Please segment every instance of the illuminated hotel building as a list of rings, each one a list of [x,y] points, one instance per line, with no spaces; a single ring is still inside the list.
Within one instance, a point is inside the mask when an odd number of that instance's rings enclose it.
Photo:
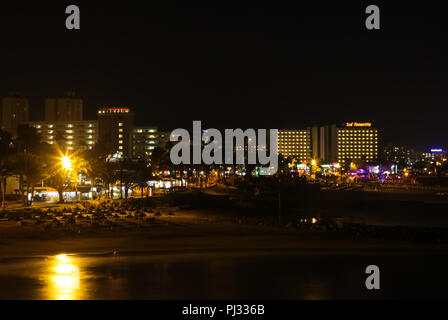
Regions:
[[[405,147],[401,146],[396,146],[388,145],[383,148],[383,160],[388,163],[391,163],[403,165],[411,165],[419,160],[418,153],[413,149],[409,149]]]
[[[134,126],[134,113],[129,108],[121,107],[113,107],[111,108],[101,108],[98,112],[99,138],[107,140],[111,145],[113,149],[113,154],[119,157],[132,157],[131,150],[131,136]]]
[[[421,160],[423,161],[427,160],[431,161],[438,160],[443,161],[444,157],[446,159],[447,154],[446,153],[442,148],[433,148],[429,150],[431,151],[429,152],[425,152],[421,154],[422,158]]]
[[[171,132],[160,132],[157,127],[153,126],[147,126],[143,127],[135,127],[132,132],[132,158],[141,158],[150,156],[155,148],[159,147],[166,150],[166,144],[170,141],[169,137]]]
[[[42,121],[28,122],[27,124],[35,128],[41,137],[41,141],[52,145],[56,145],[63,150],[86,150],[91,149],[98,140],[98,121],[90,120],[83,120],[81,121]]]
[[[344,127],[337,127],[337,161],[342,165],[355,160],[362,160],[368,162],[374,162],[378,161],[379,149],[378,143],[379,138],[377,129],[371,127],[371,123],[367,123],[347,122]]]
[[[132,157],[136,158],[140,158],[150,156],[157,145],[158,131],[158,127],[135,127],[132,132]]]
[[[300,161],[309,161],[311,157],[311,133],[309,129],[299,130],[289,129],[285,130],[278,130],[278,153],[282,155],[286,158],[289,157],[293,157]]]

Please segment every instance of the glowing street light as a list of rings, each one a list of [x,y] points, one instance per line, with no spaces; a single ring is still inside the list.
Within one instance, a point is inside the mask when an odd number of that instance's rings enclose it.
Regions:
[[[72,171],[73,170],[72,166],[72,162],[71,158],[67,155],[63,155],[60,159],[61,161],[61,165],[63,170],[70,171]]]

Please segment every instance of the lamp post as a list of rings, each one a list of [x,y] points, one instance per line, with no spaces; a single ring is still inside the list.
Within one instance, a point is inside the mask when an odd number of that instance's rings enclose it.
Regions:
[[[70,172],[74,170],[73,167],[73,163],[72,156],[67,154],[61,156],[60,161],[61,166],[63,173],[67,174]],[[75,178],[75,200],[77,200],[77,175]]]

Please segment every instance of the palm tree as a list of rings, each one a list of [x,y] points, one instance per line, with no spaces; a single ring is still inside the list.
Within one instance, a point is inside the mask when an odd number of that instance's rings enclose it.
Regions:
[[[89,168],[89,163],[82,157],[73,157],[72,162],[72,166],[74,177],[75,196],[75,200],[78,200],[78,178],[80,173],[82,173],[86,174],[90,171]]]
[[[151,179],[152,175],[152,171],[147,162],[146,161],[143,161],[139,162],[138,167],[134,176],[134,181],[136,185],[140,188],[141,192],[141,197],[143,200],[144,194],[144,188],[148,188],[148,181]]]
[[[44,178],[45,172],[45,163],[41,157],[30,153],[21,153],[16,155],[13,159],[13,163],[14,171],[19,174],[23,177],[26,177],[26,195],[23,199],[23,203],[26,205],[32,205],[32,197],[29,201],[27,197],[31,190],[31,193],[33,196],[35,185]],[[23,189],[22,191],[22,197],[23,195]]]
[[[117,170],[117,164],[108,160],[104,163],[104,166],[100,172],[100,177],[103,182],[105,185],[108,191],[108,197],[113,200],[113,189],[110,187],[113,187],[118,179]]]
[[[2,198],[1,205],[2,210],[5,205],[6,183],[7,178],[13,174],[13,169],[11,161],[12,147],[12,138],[10,134],[4,130],[0,130],[0,185]]]
[[[0,160],[0,178],[1,198],[2,196],[1,205],[2,210],[5,206],[6,185],[7,178],[13,175],[14,172],[12,164],[10,160],[11,159],[4,158]]]
[[[63,203],[64,201],[63,196],[63,192],[69,189],[70,185],[70,183],[66,176],[66,173],[57,165],[58,166],[54,166],[48,171],[49,173],[45,180],[46,185],[47,185],[56,189],[59,195],[59,203]]]
[[[151,156],[150,157],[150,163],[154,171],[163,171],[167,170],[169,166],[171,163],[169,156],[169,151],[168,153],[165,149],[158,147],[156,147],[152,152]]]
[[[41,138],[37,131],[34,127],[24,124],[18,126],[17,131],[16,146],[17,144],[17,151],[21,153],[33,153],[38,152]]]

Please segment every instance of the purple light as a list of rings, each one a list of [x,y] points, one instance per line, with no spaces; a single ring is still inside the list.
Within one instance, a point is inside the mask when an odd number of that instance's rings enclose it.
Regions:
[[[443,149],[431,149],[431,153],[443,153]]]

